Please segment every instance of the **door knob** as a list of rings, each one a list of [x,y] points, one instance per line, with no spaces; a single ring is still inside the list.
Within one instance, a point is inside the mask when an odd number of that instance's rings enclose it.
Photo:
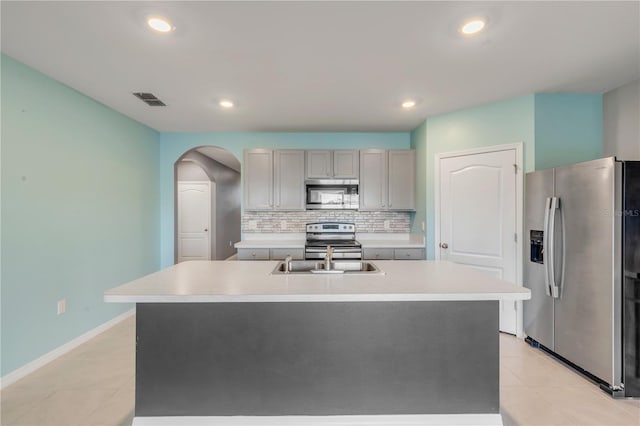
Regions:
[[[440,246],[442,249],[446,249],[448,248],[448,244],[446,243],[441,243]]]
[[[205,227],[204,232],[208,232],[208,229],[206,228]]]

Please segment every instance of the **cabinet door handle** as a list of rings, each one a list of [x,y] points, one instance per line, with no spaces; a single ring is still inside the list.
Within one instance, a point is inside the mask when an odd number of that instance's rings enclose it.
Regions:
[[[205,227],[204,232],[208,232],[208,229],[206,228]]]
[[[448,249],[448,244],[446,243],[441,243],[440,246],[443,249]]]

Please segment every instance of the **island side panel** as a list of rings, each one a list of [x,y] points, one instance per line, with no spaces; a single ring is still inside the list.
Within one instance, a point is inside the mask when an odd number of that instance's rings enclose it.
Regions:
[[[497,301],[414,302],[270,303],[187,303],[137,304],[136,416],[222,416],[428,414],[475,413],[499,413],[499,345]]]

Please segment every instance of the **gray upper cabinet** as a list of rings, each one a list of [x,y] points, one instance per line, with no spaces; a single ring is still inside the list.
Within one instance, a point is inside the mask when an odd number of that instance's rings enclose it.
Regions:
[[[336,178],[341,179],[359,179],[359,209],[363,211],[401,210],[408,211],[415,211],[416,169],[416,161],[415,150],[386,150],[382,149],[350,150],[286,150],[250,149],[244,151],[243,179],[244,203],[244,210],[274,210],[297,211],[305,210],[305,178],[316,179]]]
[[[367,211],[394,210],[415,210],[416,165],[415,150],[395,150],[369,149],[360,151],[360,184],[359,188],[360,210]]]
[[[274,210],[305,210],[305,189],[304,185],[305,171],[305,150],[276,150],[274,153]]]
[[[359,174],[359,159],[357,150],[308,150],[306,153],[306,179],[313,179],[340,178],[347,179],[357,179]]]
[[[368,149],[360,151],[360,175],[359,190],[360,210],[365,211],[387,210],[387,151],[380,149]]]
[[[333,178],[358,179],[359,175],[359,151],[355,150],[335,150],[333,153]]]
[[[284,150],[250,149],[244,151],[244,165],[243,169],[244,189],[244,210],[305,210],[305,191],[304,186],[305,150]]]
[[[267,149],[253,149],[244,151],[244,161],[242,174],[243,180],[244,210],[271,210],[273,207],[273,150]]]
[[[415,210],[416,172],[416,161],[415,150],[390,150],[388,153],[388,206],[389,210]]]
[[[333,172],[332,163],[332,151],[326,150],[308,150],[306,153],[306,177],[310,179],[323,179],[332,177]]]

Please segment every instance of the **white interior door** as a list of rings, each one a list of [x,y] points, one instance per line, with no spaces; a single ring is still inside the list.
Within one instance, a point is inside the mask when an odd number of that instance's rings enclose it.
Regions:
[[[210,229],[211,191],[209,182],[178,182],[178,262],[189,260],[210,260]]]
[[[518,254],[517,227],[517,162],[515,149],[451,156],[441,156],[439,163],[439,241],[436,241],[436,251],[441,259],[467,265],[513,283],[517,283],[517,258]],[[513,301],[500,301],[500,331],[516,334],[518,318],[517,311],[517,303]]]

